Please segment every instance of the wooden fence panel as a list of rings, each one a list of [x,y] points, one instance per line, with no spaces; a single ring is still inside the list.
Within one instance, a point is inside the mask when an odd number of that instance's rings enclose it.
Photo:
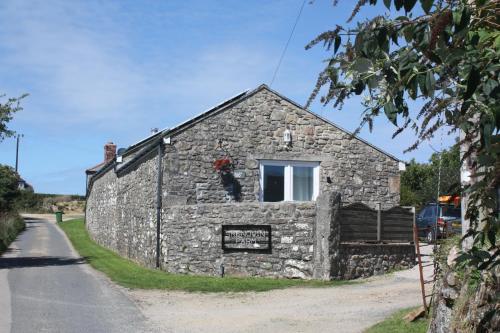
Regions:
[[[374,242],[378,241],[385,242],[413,242],[413,213],[410,209],[401,207],[394,207],[388,210],[381,211],[380,239],[378,239],[378,231],[377,219],[378,211],[360,203],[356,203],[341,208],[339,217],[341,242]]]
[[[413,242],[413,225],[414,213],[410,209],[397,206],[387,210],[381,212],[382,220],[382,228],[383,240],[395,242],[395,241],[404,242]]]

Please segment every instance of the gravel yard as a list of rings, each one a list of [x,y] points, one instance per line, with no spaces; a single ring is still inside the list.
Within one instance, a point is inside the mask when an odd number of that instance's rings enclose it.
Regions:
[[[421,305],[420,286],[418,276],[418,266],[412,269],[396,272],[383,276],[373,277],[356,284],[325,288],[292,288],[259,293],[216,293],[209,294],[148,290],[128,290],[129,294],[152,324],[163,332],[344,332],[361,332],[401,308]]]

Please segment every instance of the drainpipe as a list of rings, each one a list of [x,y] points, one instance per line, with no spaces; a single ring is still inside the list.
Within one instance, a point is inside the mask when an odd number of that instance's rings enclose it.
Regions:
[[[158,154],[158,164],[157,168],[158,172],[157,181],[157,198],[156,203],[157,217],[156,215],[157,220],[156,227],[157,227],[156,234],[156,268],[160,268],[160,241],[161,219],[162,197],[162,180],[163,176],[162,167],[163,146],[162,141],[160,141],[157,148]]]

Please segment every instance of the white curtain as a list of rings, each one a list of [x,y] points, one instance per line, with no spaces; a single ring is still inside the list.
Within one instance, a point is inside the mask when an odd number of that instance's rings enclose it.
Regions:
[[[311,201],[313,196],[313,167],[301,167],[293,166],[293,201]]]

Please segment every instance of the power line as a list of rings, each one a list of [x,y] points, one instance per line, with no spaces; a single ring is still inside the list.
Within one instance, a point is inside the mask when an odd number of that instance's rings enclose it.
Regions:
[[[272,79],[270,83],[270,87],[272,87],[284,57],[294,32],[304,8],[306,1],[307,0],[304,0],[301,6],[299,11],[292,29],[288,39],[282,52],[278,63],[273,75]]]

